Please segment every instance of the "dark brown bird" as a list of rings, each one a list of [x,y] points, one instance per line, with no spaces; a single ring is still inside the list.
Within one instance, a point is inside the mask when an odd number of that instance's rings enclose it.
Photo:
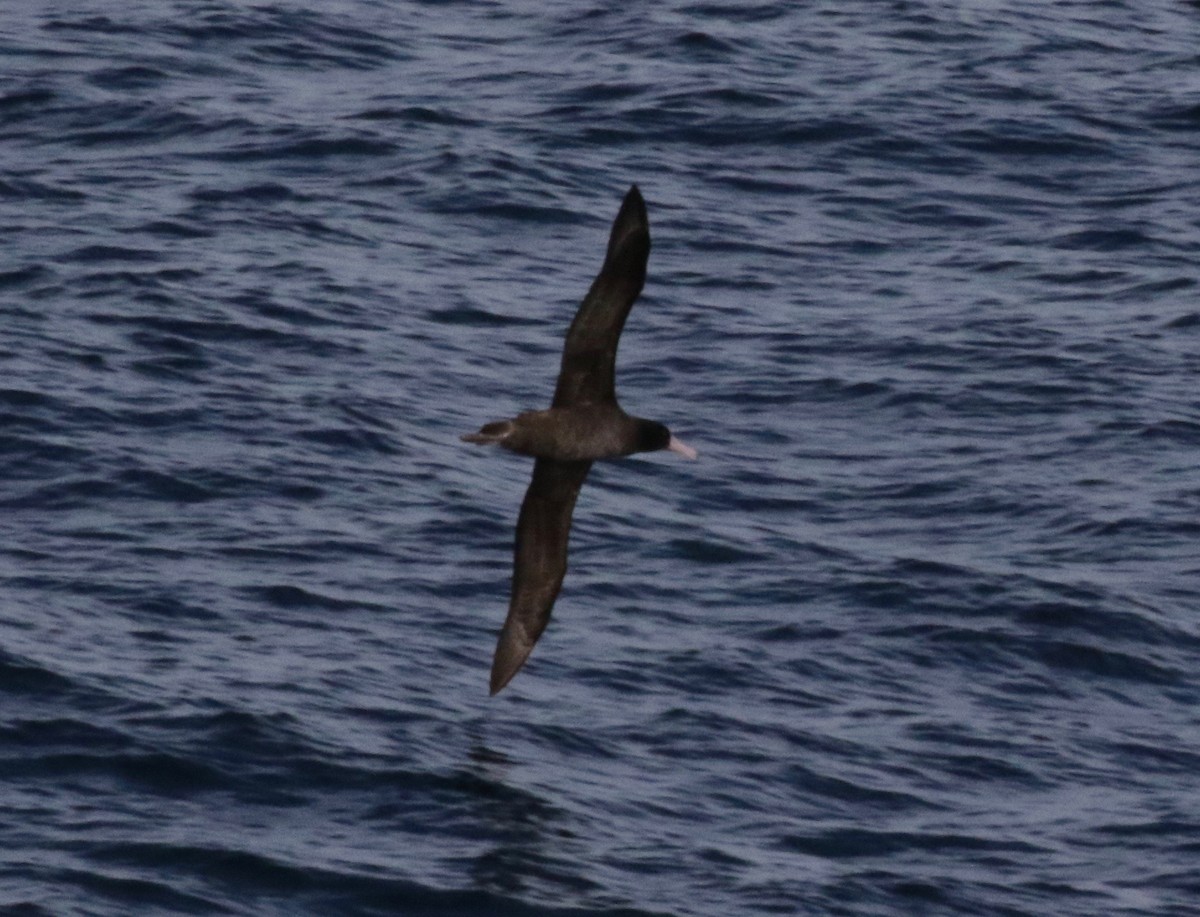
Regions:
[[[664,424],[629,416],[618,405],[615,394],[615,358],[621,332],[630,309],[644,286],[650,241],[645,204],[636,185],[630,188],[614,222],[604,263],[568,329],[554,400],[549,410],[525,412],[512,419],[487,424],[477,433],[462,436],[466,442],[497,445],[536,459],[532,479],[521,508],[516,533],[512,590],[508,615],[499,637],[491,673],[490,691],[493,696],[521,669],[547,624],[566,571],[569,531],[576,498],[594,460],[615,458],[641,452],[669,449],[694,460],[697,452],[674,437]]]

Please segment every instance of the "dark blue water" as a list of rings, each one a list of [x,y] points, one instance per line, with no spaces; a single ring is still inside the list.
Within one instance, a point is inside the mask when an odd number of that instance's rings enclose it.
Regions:
[[[992,915],[1200,915],[1200,8],[1184,2],[494,4],[150,2],[6,5],[0,30],[0,911],[28,915]],[[695,464],[664,454],[597,466],[577,506],[570,573],[551,625],[527,669],[496,699],[486,697],[491,650],[507,606],[512,530],[530,464],[457,441],[482,423],[549,402],[564,330],[598,266],[620,195],[636,180],[648,200],[654,244],[648,285],[622,340],[618,387],[628,410],[664,421],[702,452]]]

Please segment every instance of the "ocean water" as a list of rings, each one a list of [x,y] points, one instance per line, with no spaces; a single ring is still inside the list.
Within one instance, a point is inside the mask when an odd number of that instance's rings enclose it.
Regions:
[[[0,32],[0,912],[25,915],[529,915],[711,917],[722,915],[1200,915],[1200,6],[1185,2],[443,3],[94,2],[5,5]],[[496,699],[486,696],[491,651],[508,603],[512,532],[530,462],[458,442],[482,423],[549,403],[565,328],[596,270],[622,193],[636,181],[647,198],[653,241],[648,284],[622,338],[617,388],[627,410],[663,421],[702,453],[697,463],[657,454],[596,466],[578,502],[568,580],[530,665]]]

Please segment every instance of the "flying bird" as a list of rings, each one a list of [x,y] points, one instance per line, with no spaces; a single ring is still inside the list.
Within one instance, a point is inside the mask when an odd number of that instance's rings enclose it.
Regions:
[[[576,499],[593,461],[665,449],[695,460],[697,452],[672,435],[664,424],[627,415],[618,404],[615,392],[615,360],[619,338],[630,309],[644,286],[650,243],[645,203],[635,184],[626,195],[613,225],[603,266],[580,306],[567,333],[557,385],[551,407],[484,425],[478,433],[461,436],[465,442],[496,445],[535,458],[532,479],[521,507],[516,532],[510,609],[498,639],[490,680],[490,693],[495,696],[521,669],[548,623],[566,571],[569,532]]]

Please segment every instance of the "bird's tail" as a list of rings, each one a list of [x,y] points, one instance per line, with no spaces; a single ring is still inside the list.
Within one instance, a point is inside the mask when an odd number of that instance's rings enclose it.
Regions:
[[[461,441],[479,444],[501,444],[513,430],[513,424],[511,420],[504,420],[486,424],[477,433],[461,435]]]

